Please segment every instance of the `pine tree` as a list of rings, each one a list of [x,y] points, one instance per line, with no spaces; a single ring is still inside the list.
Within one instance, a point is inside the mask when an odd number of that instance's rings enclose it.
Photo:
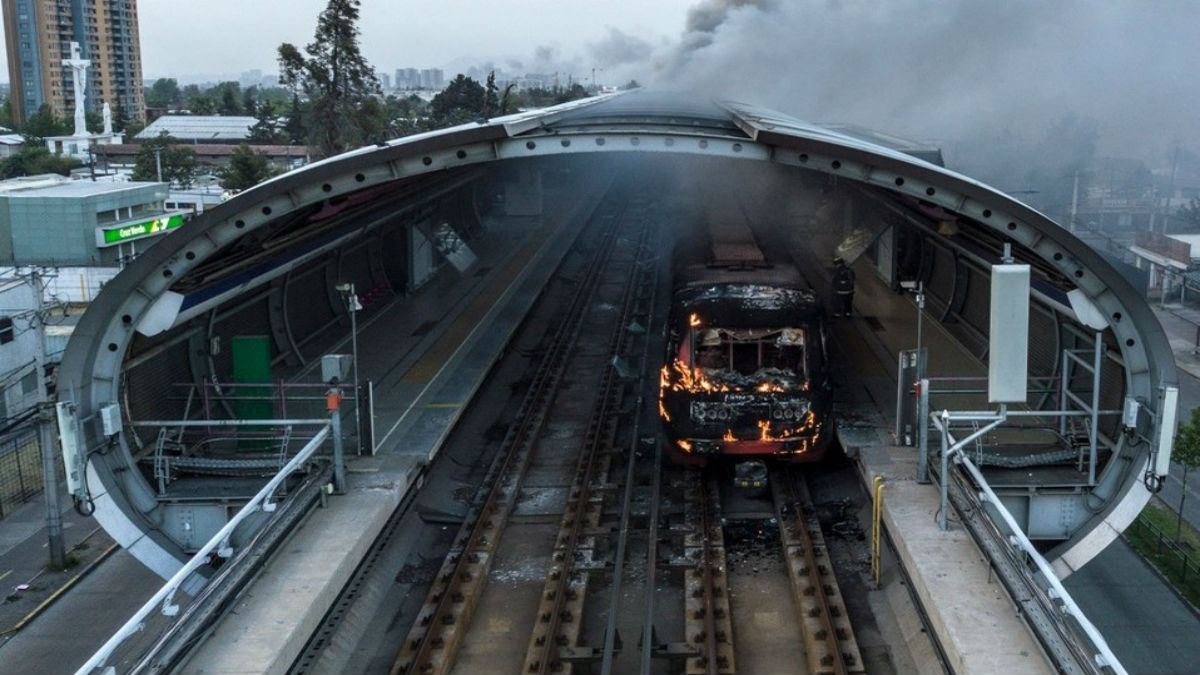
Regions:
[[[229,166],[218,171],[222,186],[227,190],[240,191],[247,189],[277,174],[265,155],[257,153],[247,144],[242,144],[234,150]]]
[[[482,113],[484,118],[489,118],[496,115],[500,109],[500,102],[497,94],[498,90],[495,80],[495,71],[490,71],[486,80],[484,104]]]
[[[365,143],[371,132],[379,124],[363,115],[368,99],[381,96],[381,89],[374,70],[361,54],[358,43],[359,0],[330,0],[319,18],[313,41],[305,48],[306,58],[293,44],[285,43],[278,48],[282,84],[302,89],[308,100],[307,113],[304,120],[310,142],[322,156],[328,156]]]

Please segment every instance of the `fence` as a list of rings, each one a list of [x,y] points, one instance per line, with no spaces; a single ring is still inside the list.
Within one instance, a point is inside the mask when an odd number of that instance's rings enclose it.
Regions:
[[[1152,522],[1142,513],[1135,519],[1126,532],[1127,538],[1139,540],[1146,545],[1149,550],[1161,564],[1160,569],[1169,577],[1176,581],[1184,592],[1195,602],[1193,587],[1200,589],[1200,561],[1187,551],[1183,545]]]
[[[33,424],[0,436],[0,519],[5,518],[17,508],[40,495],[43,490],[43,475],[37,429]]]

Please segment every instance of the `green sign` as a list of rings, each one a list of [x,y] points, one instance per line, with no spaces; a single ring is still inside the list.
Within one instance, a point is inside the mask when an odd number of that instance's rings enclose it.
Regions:
[[[140,223],[103,228],[99,228],[102,241],[101,246],[107,246],[162,233],[178,228],[183,224],[183,214],[171,214],[155,219]]]

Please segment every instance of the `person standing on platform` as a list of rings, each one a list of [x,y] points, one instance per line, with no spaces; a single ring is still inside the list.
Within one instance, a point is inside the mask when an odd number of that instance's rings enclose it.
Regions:
[[[842,258],[836,257],[834,261],[835,268],[833,277],[834,301],[833,316],[849,317],[853,310],[853,297],[855,289],[855,278],[854,271],[846,265]]]

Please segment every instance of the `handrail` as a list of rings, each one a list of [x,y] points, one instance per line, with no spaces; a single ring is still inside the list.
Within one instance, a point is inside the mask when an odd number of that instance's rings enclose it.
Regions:
[[[326,419],[326,425],[270,481],[168,580],[152,598],[148,601],[86,662],[76,671],[74,675],[89,675],[98,668],[102,667],[109,657],[124,640],[141,630],[144,620],[161,604],[163,612],[170,615],[178,611],[178,606],[171,604],[177,590],[198,568],[209,561],[208,556],[219,547],[224,546],[235,528],[259,508],[283,481],[301,465],[310,458],[330,434],[330,427]]]
[[[980,490],[979,498],[991,503],[1010,531],[1009,543],[1019,547],[1033,562],[1049,587],[1047,592],[1049,599],[1061,602],[1060,611],[1074,619],[1091,642],[1095,651],[1094,658],[1097,666],[1110,668],[1116,675],[1129,675],[1108,645],[1106,640],[1075,602],[1050,565],[1028,538],[1009,511],[988,484],[982,473],[966,455],[958,452],[956,463],[963,465]],[[931,414],[931,420],[947,440],[953,442],[947,423],[944,427],[941,414]],[[948,483],[948,477],[944,472],[940,479],[943,484]]]

